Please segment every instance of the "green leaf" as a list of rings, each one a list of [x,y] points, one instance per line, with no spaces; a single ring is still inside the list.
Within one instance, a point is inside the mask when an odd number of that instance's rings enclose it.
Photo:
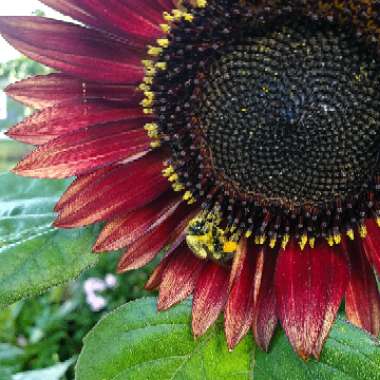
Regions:
[[[305,363],[295,355],[283,333],[279,331],[276,336],[270,354],[264,353],[253,344],[252,336],[247,336],[231,354],[227,350],[221,322],[217,323],[202,339],[194,340],[190,331],[191,305],[188,301],[166,312],[158,313],[156,309],[156,301],[152,298],[145,298],[125,305],[111,313],[98,323],[84,340],[84,347],[76,366],[76,380],[172,380],[176,379],[203,380],[225,379],[242,380],[281,380],[285,379],[336,380],[372,380],[380,378],[380,349],[378,344],[365,333],[340,319],[336,323],[324,349],[320,363],[313,360]]]
[[[56,229],[51,225],[54,218],[53,208],[60,195],[68,185],[67,181],[36,180],[26,179],[10,174],[0,175],[0,306],[10,304],[20,299],[39,294],[49,288],[63,283],[75,278],[85,269],[95,264],[98,260],[97,256],[91,253],[91,248],[94,236],[93,228],[86,229],[66,230]]]

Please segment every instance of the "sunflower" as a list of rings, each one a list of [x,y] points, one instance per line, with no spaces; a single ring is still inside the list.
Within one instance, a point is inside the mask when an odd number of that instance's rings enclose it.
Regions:
[[[159,290],[158,309],[164,310],[193,294],[193,333],[201,337],[223,311],[227,345],[232,350],[251,328],[257,344],[266,351],[279,321],[295,351],[303,358],[318,357],[344,297],[347,319],[377,337],[380,330],[380,301],[374,269],[380,273],[380,91],[380,5],[376,1],[240,0],[43,0],[48,5],[80,22],[77,24],[40,17],[2,17],[0,31],[6,39],[24,54],[59,71],[53,74],[29,78],[9,86],[7,94],[39,111],[8,131],[10,137],[38,147],[15,167],[16,174],[33,177],[54,178],[77,177],[56,205],[56,227],[75,228],[101,222],[105,225],[94,246],[94,252],[125,250],[118,265],[119,273],[140,268],[164,251],[164,255],[145,287]]]

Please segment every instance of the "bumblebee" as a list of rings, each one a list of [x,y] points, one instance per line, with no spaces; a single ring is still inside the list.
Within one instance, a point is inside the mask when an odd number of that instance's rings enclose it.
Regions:
[[[226,239],[225,235],[225,231],[218,227],[214,220],[209,220],[202,217],[197,217],[189,223],[187,232],[186,241],[189,247],[195,255],[202,259],[211,259],[217,261],[223,261],[228,260],[237,249],[237,244],[235,241]]]

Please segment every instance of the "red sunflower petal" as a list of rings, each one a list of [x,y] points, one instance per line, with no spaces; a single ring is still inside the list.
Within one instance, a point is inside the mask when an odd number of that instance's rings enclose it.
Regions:
[[[169,261],[162,276],[162,280],[159,288],[158,309],[160,310],[165,310],[178,303],[188,297],[193,291],[200,274],[206,262],[197,258],[184,243],[170,256]]]
[[[42,178],[64,178],[85,173],[100,167],[131,157],[145,151],[149,150],[150,140],[143,128],[138,128],[142,125],[140,121],[133,121],[125,122],[123,121],[101,125],[98,125],[83,129],[61,136],[50,142],[41,146],[19,163],[14,170],[19,175]]]
[[[380,277],[380,229],[377,225],[375,221],[369,218],[366,223],[368,233],[363,242],[363,246],[366,254],[369,261],[375,268]]]
[[[196,284],[193,301],[192,312],[192,328],[195,337],[201,337],[216,320],[224,307],[228,296],[228,289],[229,273],[228,269],[213,262],[208,262],[205,266]]]
[[[277,325],[276,304],[274,284],[274,277],[276,261],[278,253],[277,250],[267,248],[259,250],[256,264],[254,282],[254,305],[252,330],[257,344],[265,351],[269,350],[269,345],[275,331]]]
[[[279,317],[292,346],[299,355],[305,359],[312,355],[318,359],[325,340],[334,321],[348,282],[348,269],[347,258],[340,250],[331,248],[324,242],[314,249],[307,247],[302,251],[294,241],[278,256],[275,278],[276,296]]]
[[[153,271],[145,285],[145,289],[150,291],[157,290],[159,287],[162,281],[163,275],[170,261],[170,256],[172,255],[169,255],[164,258],[161,261]]]
[[[93,181],[79,193],[64,205],[55,224],[57,227],[68,228],[77,227],[92,224],[102,220],[108,220],[113,217],[131,212],[145,206],[167,191],[170,185],[166,178],[163,177],[161,172],[164,166],[162,162],[163,156],[158,152],[154,152],[130,163],[112,168],[103,175]]]
[[[86,128],[99,123],[106,123],[123,120],[124,121],[136,119],[141,119],[141,124],[144,124],[144,115],[141,108],[129,108],[117,106],[103,102],[79,103],[74,101],[48,108],[34,114],[9,130],[7,135],[19,141],[30,144],[39,145],[44,144],[58,137],[83,128]],[[109,128],[105,125],[104,128]]]
[[[112,170],[111,167],[104,167],[87,174],[79,177],[74,181],[70,185],[57,203],[54,208],[57,213],[69,203],[73,202],[76,196],[81,192],[90,184],[94,181],[103,176],[108,171]]]
[[[136,105],[142,100],[143,94],[136,90],[136,86],[130,85],[88,82],[60,73],[55,73],[42,76],[35,76],[15,83],[8,86],[5,91],[10,96],[16,100],[34,108],[40,109],[46,107],[51,107],[61,103],[76,101],[83,102],[102,99],[105,100],[121,102],[127,105],[133,104]]]
[[[103,82],[136,84],[142,81],[144,74],[144,70],[140,62],[141,58],[139,53],[132,49],[126,44],[110,38],[99,32],[68,23],[36,16],[26,17],[9,17],[0,17],[0,33],[18,50],[32,59],[46,65],[62,71],[85,79]]]
[[[182,204],[170,218],[157,226],[148,233],[144,235],[138,240],[134,241],[128,248],[121,258],[118,265],[118,271],[121,272],[137,269],[144,266],[156,257],[166,246],[170,246],[169,251],[165,254],[168,256],[177,249],[179,245],[185,240],[184,232],[189,222],[194,216],[194,211],[184,204]]]
[[[239,264],[234,263],[234,267],[242,268],[235,273],[225,310],[225,331],[228,347],[231,351],[248,332],[253,322],[254,300],[253,290],[254,280],[254,273],[256,253],[252,251],[259,248],[248,246],[246,239],[242,239],[234,258]]]
[[[161,12],[158,10],[147,9],[148,4],[146,5],[140,0],[139,6],[135,8],[135,2],[128,0],[122,2],[118,0],[108,0],[105,2],[102,0],[82,0],[79,2],[76,0],[41,0],[47,5],[57,10],[62,13],[70,16],[77,20],[94,27],[98,29],[102,29],[126,38],[135,37],[145,40],[147,42],[159,37],[162,33],[159,27],[161,21]],[[149,18],[153,12],[156,22],[152,22]]]
[[[117,250],[130,245],[140,238],[140,237],[153,230],[158,226],[165,222],[174,212],[182,200],[177,196],[174,197],[172,192],[170,192],[165,194],[157,200],[143,208],[136,211],[129,215],[122,216],[108,223],[104,228],[100,234],[94,248],[95,251]]]
[[[374,274],[365,254],[362,243],[358,238],[353,241],[347,242],[348,252],[351,264],[351,274],[345,297],[345,309],[348,320],[357,326],[367,331],[377,337],[380,332],[380,298],[377,283]]]

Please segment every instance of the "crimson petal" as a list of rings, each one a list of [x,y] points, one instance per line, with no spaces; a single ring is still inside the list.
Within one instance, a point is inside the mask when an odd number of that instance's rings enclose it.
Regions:
[[[121,258],[118,264],[118,271],[121,272],[137,269],[144,266],[156,257],[166,246],[170,246],[169,250],[166,254],[166,256],[170,256],[185,239],[184,232],[188,223],[193,218],[193,211],[184,204],[182,204],[175,213],[168,218],[165,222],[158,225],[148,233],[144,235],[138,240],[134,241],[128,248]]]
[[[254,301],[253,287],[254,283],[254,273],[256,254],[253,250],[258,250],[257,246],[254,247],[248,246],[246,239],[241,239],[238,249],[234,257],[234,261],[239,263],[233,265],[240,269],[235,272],[233,280],[230,284],[231,289],[225,309],[225,331],[228,347],[231,351],[248,332],[253,321]]]
[[[181,201],[181,198],[173,197],[171,193],[165,193],[162,197],[147,206],[136,211],[131,214],[113,220],[106,225],[100,234],[94,247],[94,251],[116,250],[130,245],[144,235],[155,229],[155,228],[163,223],[174,213]]]
[[[77,227],[92,224],[102,220],[107,220],[118,215],[122,215],[147,205],[168,190],[169,186],[169,182],[162,175],[163,166],[161,153],[155,152],[125,165],[120,165],[112,168],[102,176],[93,181],[81,192],[74,197],[61,208],[59,216],[55,223],[57,227],[68,228]]]
[[[307,246],[302,252],[294,240],[278,257],[275,278],[276,296],[279,318],[294,350],[305,360],[312,355],[318,359],[324,342],[334,321],[348,282],[348,269],[347,258],[340,250],[329,247],[326,242],[322,242],[314,250]]]
[[[192,312],[192,327],[195,338],[203,335],[211,325],[215,322],[225,305],[228,295],[228,287],[229,271],[224,267],[213,262],[208,262],[205,266],[196,284],[193,301]]]
[[[363,243],[364,250],[370,263],[374,266],[379,276],[380,276],[380,230],[375,221],[371,219],[367,220],[366,225],[368,232],[366,237],[364,238]]]
[[[7,135],[19,141],[31,144],[38,145],[44,144],[58,137],[82,128],[86,128],[95,124],[124,120],[142,119],[140,125],[144,124],[144,115],[141,108],[128,108],[117,106],[103,102],[79,103],[75,101],[47,108],[40,112],[37,112],[9,130]],[[110,134],[112,134],[112,128],[110,128]],[[105,125],[104,128],[109,128]]]
[[[375,276],[365,254],[362,243],[358,238],[347,243],[348,252],[351,265],[351,274],[345,297],[345,309],[348,320],[357,326],[367,331],[377,337],[380,332],[380,297]]]
[[[89,184],[101,177],[108,171],[112,170],[112,167],[108,166],[107,167],[101,168],[87,174],[80,176],[74,181],[71,184],[66,190],[65,192],[56,204],[54,208],[55,211],[58,212],[64,208],[67,204],[72,202],[80,192],[84,191]]]
[[[25,16],[19,17],[6,16],[0,18],[0,33],[18,50],[32,59],[46,65],[84,79],[103,82],[136,84],[142,81],[144,74],[144,70],[140,62],[141,55],[125,43],[110,38],[99,32],[69,23],[41,17],[33,16],[29,17]]]
[[[206,262],[197,258],[184,243],[169,257],[169,261],[162,276],[162,280],[159,288],[158,309],[160,310],[165,310],[176,304],[189,296],[193,291],[200,274]]]
[[[83,129],[61,136],[50,142],[41,146],[19,163],[14,170],[19,175],[43,178],[64,178],[85,173],[92,170],[127,158],[148,150],[150,142],[149,138],[141,126],[141,122],[135,121],[128,122],[118,122],[102,125],[98,125]]]
[[[142,99],[142,93],[136,90],[136,86],[130,85],[105,83],[87,82],[62,73],[48,74],[50,75],[36,76],[22,80],[8,86],[5,91],[10,96],[16,100],[34,108],[40,109],[46,107],[51,107],[61,103],[76,101],[84,102],[103,99],[104,100],[120,102],[127,105],[137,105]]]
[[[256,263],[254,282],[254,307],[253,316],[254,314],[252,328],[256,343],[265,351],[267,351],[277,325],[276,304],[274,284],[274,280],[275,266],[278,253],[277,250],[267,248],[259,250]]]
[[[47,5],[57,10],[62,13],[70,16],[77,20],[94,27],[98,29],[106,30],[125,38],[136,37],[145,41],[145,43],[153,40],[159,37],[162,33],[158,25],[162,21],[161,16],[161,12],[152,10],[150,5],[146,5],[140,0],[138,6],[132,1],[107,0],[107,2],[100,0],[41,0]],[[148,18],[153,12],[155,22],[150,21]],[[148,14],[146,6],[150,7]]]

